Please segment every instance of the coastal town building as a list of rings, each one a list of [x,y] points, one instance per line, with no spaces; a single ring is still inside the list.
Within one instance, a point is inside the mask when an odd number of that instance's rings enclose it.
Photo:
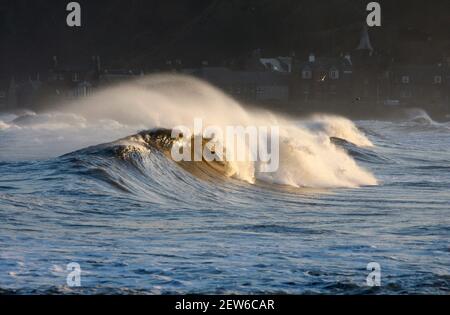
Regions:
[[[446,97],[446,92],[448,89],[448,68],[442,64],[436,65],[397,65],[393,67],[391,71],[392,75],[392,96],[397,99],[417,103],[429,102],[436,103]]]
[[[184,73],[192,75],[211,83],[220,88],[232,96],[241,99],[249,101],[289,101],[289,77],[285,72],[271,71],[236,71],[222,67],[205,67],[198,69],[185,70]]]
[[[317,100],[328,100],[332,101],[349,95],[351,87],[351,83],[353,72],[353,68],[350,54],[343,56],[333,58],[327,57],[316,57],[314,53],[311,53],[306,61],[298,61],[294,64],[291,82],[291,98],[299,101],[306,102]]]
[[[320,108],[330,109],[356,104],[361,107],[374,105],[381,106],[412,106],[450,111],[450,53],[439,64],[407,64],[391,61],[381,66],[381,57],[372,42],[367,26],[363,26],[355,50],[337,56],[329,55],[325,56],[317,55],[312,51],[309,55],[297,56],[293,53],[288,56],[269,57],[263,56],[260,49],[252,51],[238,67],[235,60],[218,66],[205,60],[196,68],[185,69],[180,59],[166,63],[164,71],[191,75],[208,82],[235,98],[248,102],[288,103],[294,106],[309,108]],[[146,75],[142,69],[112,69],[102,68],[100,56],[94,56],[83,66],[75,66],[67,63],[61,64],[55,55],[51,69],[45,74],[35,74],[24,80],[17,81],[13,78],[0,78],[0,109],[25,108],[40,102],[64,101],[91,96],[97,89]]]

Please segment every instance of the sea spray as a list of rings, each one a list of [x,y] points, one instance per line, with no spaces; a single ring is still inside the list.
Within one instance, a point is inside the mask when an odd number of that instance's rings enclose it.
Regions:
[[[70,143],[70,139],[76,137],[80,130],[91,135],[96,143],[111,141],[112,134],[118,138],[128,136],[132,130],[163,128],[170,130],[181,125],[192,128],[196,119],[201,119],[206,125],[217,126],[225,131],[227,126],[255,126],[260,127],[275,126],[279,127],[279,144],[280,160],[278,169],[270,173],[261,172],[261,161],[248,161],[248,163],[232,163],[233,176],[252,183],[256,181],[299,187],[327,188],[342,187],[355,187],[378,184],[375,177],[356,163],[350,155],[330,141],[330,137],[338,137],[360,146],[370,146],[371,142],[359,131],[351,121],[340,117],[323,115],[313,117],[299,122],[293,119],[267,111],[246,109],[242,104],[205,82],[188,76],[172,75],[154,75],[105,89],[87,98],[59,105],[57,110],[53,108],[47,112],[27,120],[16,118],[16,124],[33,129],[33,137],[39,137],[39,128],[46,129],[47,134],[54,128],[69,128],[70,132],[64,133],[64,143]],[[107,132],[103,142],[100,130],[107,125]],[[49,143],[50,147],[59,143]],[[59,118],[65,118],[58,123]]]

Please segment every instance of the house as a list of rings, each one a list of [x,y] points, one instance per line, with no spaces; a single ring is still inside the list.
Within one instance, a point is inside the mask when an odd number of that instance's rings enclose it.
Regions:
[[[48,89],[50,93],[49,97],[65,100],[69,100],[84,96],[89,96],[92,92],[94,88],[98,85],[100,68],[100,56],[93,56],[91,64],[86,66],[60,65],[56,56],[53,59],[53,68],[50,70],[49,77],[46,83]]]
[[[328,57],[317,58],[312,52],[307,61],[301,62],[297,61],[293,67],[293,77],[291,82],[292,98],[306,102],[314,100],[334,100],[348,97],[350,93],[353,74],[353,67],[350,53],[344,56],[332,58]]]
[[[391,88],[392,98],[398,99],[402,104],[417,105],[422,106],[430,104],[445,104],[448,100],[448,96],[447,92],[449,87],[449,70],[448,66],[441,64],[435,65],[395,65],[390,69],[391,75]]]
[[[296,60],[293,65],[291,87],[291,99],[304,103],[313,102],[316,104],[329,104],[328,108],[336,105],[348,107],[349,104],[359,104],[362,106],[373,103],[382,103],[383,99],[388,98],[390,76],[385,74],[386,72],[381,65],[381,55],[376,53],[370,37],[369,31],[365,23],[362,28],[358,43],[355,42],[355,49],[350,53],[342,54],[338,56],[317,57],[313,52],[303,60]]]
[[[54,65],[50,72],[49,79],[47,83],[51,88],[53,96],[67,100],[90,96],[96,89],[102,86],[107,86],[122,82],[143,75],[143,71],[131,70],[124,70],[120,69],[116,70],[101,69],[101,61],[99,56],[93,56],[91,63],[84,66],[72,66],[68,65],[60,66],[56,57],[54,57]]]
[[[289,90],[289,76],[284,73],[273,72],[269,71],[237,71],[222,67],[202,67],[204,68],[187,70],[182,72],[193,75],[206,81],[225,91],[227,93],[238,99],[254,101],[285,101],[289,100],[290,91]]]

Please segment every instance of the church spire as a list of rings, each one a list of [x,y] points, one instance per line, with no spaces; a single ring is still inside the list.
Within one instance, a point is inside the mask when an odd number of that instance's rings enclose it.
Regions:
[[[360,42],[357,48],[357,50],[366,50],[370,51],[370,54],[372,54],[374,50],[370,40],[370,38],[367,25],[365,24],[364,23],[363,29],[361,33]]]

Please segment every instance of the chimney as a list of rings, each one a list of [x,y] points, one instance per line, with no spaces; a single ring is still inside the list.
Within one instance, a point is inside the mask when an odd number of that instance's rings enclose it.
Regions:
[[[309,56],[309,62],[311,63],[315,63],[316,59],[314,53],[311,53]]]

